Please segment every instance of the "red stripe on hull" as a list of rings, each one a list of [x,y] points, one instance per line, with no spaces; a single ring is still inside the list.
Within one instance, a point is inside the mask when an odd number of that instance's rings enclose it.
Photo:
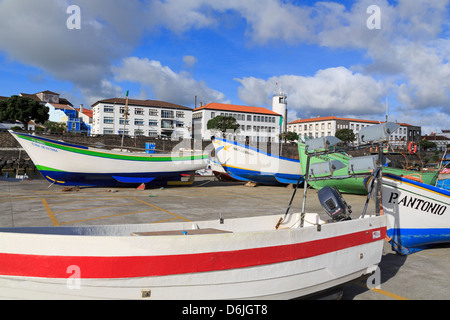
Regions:
[[[67,268],[72,265],[78,266],[81,272],[80,277],[88,279],[115,278],[126,278],[171,275],[214,271],[250,267],[265,265],[308,258],[373,242],[384,240],[387,228],[383,227],[335,237],[307,242],[278,246],[256,248],[232,251],[174,255],[166,256],[122,256],[112,257],[90,256],[61,256],[39,255],[10,254],[0,253],[0,275],[52,278],[67,278],[72,274],[67,272]],[[379,232],[379,237],[373,238],[373,232]]]

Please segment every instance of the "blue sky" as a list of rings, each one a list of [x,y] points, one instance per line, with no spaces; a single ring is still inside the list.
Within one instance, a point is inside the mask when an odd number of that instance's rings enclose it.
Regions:
[[[20,92],[31,93],[47,90],[58,92],[76,105],[83,103],[86,107],[101,99],[124,96],[128,89],[132,98],[163,100],[192,107],[196,98],[204,103],[215,102],[270,107],[272,94],[277,82],[288,95],[289,121],[299,118],[333,115],[378,120],[385,119],[385,105],[388,100],[390,120],[421,125],[425,134],[450,128],[450,0],[397,0],[309,1],[271,0],[48,0],[0,0],[0,96],[9,96]],[[67,21],[72,16],[66,12],[70,4],[80,7],[80,29],[67,29]],[[379,28],[367,28],[368,21],[379,21]],[[366,10],[373,5],[378,9],[377,13]]]

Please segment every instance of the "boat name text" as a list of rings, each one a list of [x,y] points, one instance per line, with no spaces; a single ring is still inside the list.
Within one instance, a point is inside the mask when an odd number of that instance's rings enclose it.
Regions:
[[[58,150],[54,148],[48,146],[42,143],[41,141],[37,140],[32,140],[31,144],[36,147],[40,148],[54,152],[58,152]]]
[[[432,213],[440,216],[443,215],[447,208],[447,206],[441,204],[410,196],[406,196],[406,195],[397,202],[395,202],[399,199],[399,194],[395,192],[391,192],[388,202],[389,203],[401,205],[425,212]]]

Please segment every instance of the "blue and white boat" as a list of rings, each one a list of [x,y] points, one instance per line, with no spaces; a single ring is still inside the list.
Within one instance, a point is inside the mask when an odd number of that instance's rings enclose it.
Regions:
[[[389,174],[384,174],[382,181],[382,195],[383,211],[388,217],[387,234],[393,249],[399,253],[405,255],[422,250],[434,244],[450,243],[450,191],[445,189],[425,184],[409,179]]]
[[[167,184],[172,181],[179,182],[182,174],[205,168],[207,163],[208,154],[202,152],[182,151],[164,154],[134,153],[100,149],[77,145],[28,134],[9,131],[25,150],[41,174],[52,183],[68,186],[121,186],[133,184]]]
[[[275,150],[262,150],[255,147],[234,141],[220,138],[214,138],[213,143],[217,158],[226,172],[234,179],[242,181],[249,181],[264,184],[296,184],[298,180],[303,181],[303,176],[299,159],[286,158],[279,155],[278,147],[274,148]],[[272,144],[273,147],[276,145]]]

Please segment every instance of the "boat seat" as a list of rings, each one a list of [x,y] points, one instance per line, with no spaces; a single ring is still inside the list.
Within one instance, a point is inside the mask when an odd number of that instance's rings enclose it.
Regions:
[[[230,231],[223,230],[211,228],[205,228],[203,229],[198,229],[176,230],[159,231],[141,232],[134,232],[130,234],[133,236],[157,236],[178,235],[197,235],[212,234],[216,234],[233,233]]]

